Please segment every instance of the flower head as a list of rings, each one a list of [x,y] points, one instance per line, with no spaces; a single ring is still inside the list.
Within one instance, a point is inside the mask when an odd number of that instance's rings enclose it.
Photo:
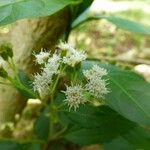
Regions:
[[[46,66],[43,68],[43,71],[47,73],[48,74],[53,74],[51,75],[56,74],[60,71],[58,71],[60,63],[61,58],[60,57],[60,56],[56,54],[52,54],[54,55],[48,59],[48,63],[44,65]]]
[[[107,85],[106,80],[102,79],[102,77],[108,74],[106,69],[102,68],[97,65],[93,65],[93,67],[92,68],[88,70],[85,70],[84,69],[83,74],[87,79],[87,84],[85,85],[85,89],[92,95],[97,98],[103,98],[105,94],[106,95],[108,92],[109,94],[109,91],[106,86]]]
[[[61,49],[66,51],[66,56],[63,57],[62,60],[63,63],[68,64],[68,65],[73,67],[78,63],[86,59],[87,57],[86,53],[83,51],[79,51],[77,50],[67,43],[65,43],[61,42],[58,46],[60,49],[61,47]]]
[[[67,64],[73,67],[76,66],[74,65],[86,59],[87,57],[87,55],[83,52],[75,51],[73,52],[68,55],[64,57],[63,58],[63,63]]]
[[[105,80],[98,78],[92,78],[92,79],[88,81],[89,82],[85,85],[85,89],[93,96],[97,98],[103,98],[104,96],[105,95],[109,93],[109,91],[106,86],[107,84]]]
[[[50,85],[52,81],[53,75],[58,73],[60,71],[58,71],[60,63],[59,60],[60,62],[60,56],[56,54],[53,54],[52,57],[49,58],[47,63],[45,63],[45,65],[42,69],[42,70],[41,74],[37,74],[34,76],[34,80],[33,84],[34,88],[34,91],[38,91],[41,97],[42,94],[43,95],[45,96],[48,93]]]
[[[71,44],[61,42],[58,46],[60,49],[65,50],[71,52],[75,50],[73,47],[74,46],[69,45]]]
[[[37,74],[34,76],[34,80],[33,85],[34,91],[38,91],[40,95],[41,96],[45,95],[43,96],[47,95],[50,82],[51,82],[51,75],[50,77],[47,73],[43,72],[42,74]]]
[[[34,54],[36,58],[36,62],[39,64],[44,64],[50,55],[50,53],[41,51],[39,54]]]
[[[84,70],[83,73],[84,75],[88,80],[92,78],[98,77],[102,77],[108,74],[107,70],[98,66],[99,65],[93,65],[93,67],[92,68],[88,70]]]
[[[79,106],[80,104],[84,104],[86,101],[84,97],[84,90],[82,86],[80,85],[76,85],[74,86],[69,86],[68,88],[68,85],[66,91],[64,91],[65,95],[66,95],[66,99],[64,101],[68,104],[69,108],[69,109],[74,108],[75,111]]]

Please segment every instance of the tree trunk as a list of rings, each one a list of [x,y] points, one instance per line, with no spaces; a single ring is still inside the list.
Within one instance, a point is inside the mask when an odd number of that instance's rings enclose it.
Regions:
[[[22,69],[28,73],[34,73],[35,69],[33,57],[32,55],[33,51],[40,51],[41,49],[42,48],[47,49],[51,48],[55,45],[59,38],[65,31],[68,25],[69,21],[69,13],[68,9],[64,9],[56,14],[49,17],[40,18],[36,19],[28,19],[20,21],[14,24],[11,30],[10,35],[10,42],[12,43],[14,52],[14,57],[15,61],[18,66],[18,67]],[[0,126],[6,123],[12,121],[13,123],[15,116],[15,114],[19,114],[25,106],[26,104],[26,99],[20,95],[18,91],[12,87],[4,86],[0,85]]]

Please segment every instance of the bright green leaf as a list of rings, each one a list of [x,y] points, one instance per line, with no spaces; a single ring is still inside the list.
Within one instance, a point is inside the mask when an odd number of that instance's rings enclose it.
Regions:
[[[80,0],[11,0],[7,1],[1,1],[0,4],[0,25],[4,25],[15,21],[21,19],[35,17],[39,17],[51,15],[62,9],[67,6],[73,4],[77,4],[82,1]]]

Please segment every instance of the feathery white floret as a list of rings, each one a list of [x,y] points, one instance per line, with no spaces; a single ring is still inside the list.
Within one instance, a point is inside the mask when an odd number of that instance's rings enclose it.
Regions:
[[[55,54],[53,54],[53,56],[48,59],[48,63],[44,65],[46,66],[43,68],[43,71],[47,73],[48,74],[53,74],[51,75],[56,74],[59,72],[58,68],[59,70],[60,61],[61,59],[59,55]]]
[[[46,73],[44,72],[41,74],[37,74],[34,76],[34,80],[33,85],[34,91],[38,91],[40,95],[43,94],[41,95],[46,95],[48,91],[49,84],[51,81],[51,76],[49,77],[50,76]]]
[[[73,67],[76,66],[74,65],[86,59],[87,57],[87,55],[83,52],[74,51],[74,52],[70,54],[67,56],[63,57],[63,63],[67,64]]]
[[[49,58],[47,63],[45,65],[43,69],[42,67],[42,73],[40,74],[36,74],[34,77],[34,83],[33,81],[34,90],[39,92],[40,96],[41,94],[43,95],[47,94],[47,93],[49,89],[50,83],[51,85],[53,75],[58,73],[59,71],[58,72],[60,61],[59,63],[60,59],[60,56],[56,54],[53,54],[53,56]]]
[[[61,42],[58,46],[60,49],[65,50],[71,52],[75,50],[73,47],[74,46],[69,45],[71,44]]]
[[[102,79],[102,77],[108,74],[107,70],[98,66],[99,65],[93,65],[93,67],[92,68],[88,70],[84,70],[83,73],[83,74],[87,79],[88,81],[86,85],[85,84],[85,89],[92,95],[97,98],[103,98],[105,94],[106,95],[108,92],[109,94],[109,91],[106,86],[107,86],[106,80]]]
[[[104,96],[105,95],[109,93],[109,92],[106,86],[107,84],[105,80],[98,78],[92,78],[92,80],[91,78],[85,86],[85,89],[92,95],[97,98],[103,98]]]
[[[87,58],[87,54],[83,51],[78,51],[70,45],[71,44],[61,42],[59,45],[59,48],[63,49],[61,50],[66,50],[67,51],[66,56],[63,57],[62,62],[69,65],[70,66],[74,67],[75,65],[76,64],[86,59]]]
[[[66,99],[64,100],[68,105],[70,110],[72,107],[76,112],[76,110],[79,106],[80,104],[84,104],[86,101],[84,97],[84,90],[82,86],[80,85],[77,85],[73,86],[69,86],[68,88],[68,85],[66,91],[64,91],[65,95],[66,95]]]
[[[39,64],[44,64],[46,60],[47,60],[50,55],[50,53],[41,51],[39,54],[34,54],[36,58],[36,62]]]
[[[94,78],[97,77],[102,77],[108,74],[107,70],[98,66],[99,65],[93,65],[93,67],[91,69],[87,70],[83,70],[83,73],[84,75],[88,80],[94,77]]]

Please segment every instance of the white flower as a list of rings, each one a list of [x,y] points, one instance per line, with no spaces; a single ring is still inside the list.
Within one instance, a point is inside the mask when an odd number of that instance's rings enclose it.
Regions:
[[[74,51],[74,48],[70,45],[67,43],[65,43],[61,42],[58,46],[60,49],[65,50],[70,52]]]
[[[60,71],[58,71],[60,63],[61,58],[60,57],[60,56],[56,54],[52,54],[54,55],[48,59],[48,62],[43,69],[43,71],[47,73],[48,74],[53,74],[51,75],[56,74]]]
[[[88,83],[85,85],[85,89],[92,95],[97,98],[103,98],[104,96],[105,95],[109,93],[109,92],[106,86],[107,84],[105,80],[98,78],[94,78],[90,79]]]
[[[84,75],[88,80],[92,78],[98,77],[102,77],[108,74],[107,70],[98,66],[99,65],[93,65],[93,67],[91,69],[87,70],[83,70],[83,73]]]
[[[41,51],[39,54],[34,54],[36,58],[36,62],[39,64],[44,64],[46,60],[47,60],[50,55],[50,53]]]
[[[97,98],[103,98],[105,94],[109,93],[109,91],[106,86],[107,85],[106,80],[102,79],[102,77],[108,74],[107,70],[98,66],[99,65],[93,65],[93,67],[92,68],[88,70],[84,70],[83,73],[85,77],[86,77],[88,81],[86,85],[85,84],[85,89],[92,95]]]
[[[56,54],[53,54],[53,56],[49,58],[47,63],[45,65],[43,69],[42,67],[42,72],[41,74],[37,74],[34,76],[34,80],[33,84],[34,88],[34,91],[38,91],[41,97],[42,94],[43,95],[47,95],[47,94],[49,90],[50,85],[52,81],[53,75],[58,73],[59,71],[58,72],[60,61],[59,63],[60,59],[60,56]]]
[[[34,80],[33,85],[34,91],[38,91],[41,97],[42,94],[43,95],[47,95],[50,82],[51,82],[51,75],[50,77],[47,73],[43,72],[42,74],[37,74],[34,76]]]
[[[69,109],[74,108],[75,112],[76,110],[79,106],[80,104],[84,104],[86,101],[84,97],[84,90],[82,86],[80,85],[77,85],[73,86],[69,86],[68,88],[68,85],[66,91],[64,91],[65,95],[66,95],[66,99],[64,101],[68,104],[69,108]]]
[[[87,58],[87,54],[86,56],[85,52],[75,51],[71,51],[73,52],[70,52],[66,55],[68,56],[63,57],[63,63],[67,64],[73,67],[76,66],[74,65],[86,59]]]
[[[71,66],[74,67],[75,65],[76,64],[86,59],[87,58],[87,54],[83,51],[78,51],[70,45],[67,43],[63,43],[61,42],[58,47],[62,49],[62,50],[66,50],[66,56],[63,57],[62,62]]]

